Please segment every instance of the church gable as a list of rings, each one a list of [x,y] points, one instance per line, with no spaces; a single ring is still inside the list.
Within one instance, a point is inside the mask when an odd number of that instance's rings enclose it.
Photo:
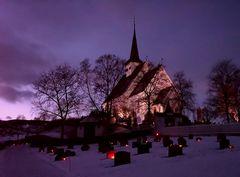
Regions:
[[[127,91],[131,84],[139,74],[141,71],[143,67],[143,64],[141,64],[137,66],[134,71],[131,75],[130,77],[126,77],[126,75],[123,76],[119,81],[112,91],[108,97],[105,101],[105,102],[119,97],[125,93]]]
[[[137,85],[133,91],[130,96],[133,96],[138,94],[142,92],[148,92],[152,91],[153,92],[157,92],[154,94],[157,94],[164,88],[172,86],[173,84],[170,78],[166,72],[162,65],[160,65],[150,70],[146,73],[145,73],[143,77]]]
[[[144,74],[143,78],[137,83],[137,85],[133,91],[130,96],[133,96],[139,93],[144,91],[149,84],[152,79],[155,75],[158,69],[159,68],[155,68],[151,70],[150,70]]]

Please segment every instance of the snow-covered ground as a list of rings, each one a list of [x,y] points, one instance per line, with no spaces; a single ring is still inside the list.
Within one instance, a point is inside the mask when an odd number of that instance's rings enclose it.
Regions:
[[[204,139],[200,142],[186,138],[189,146],[183,149],[184,155],[171,158],[167,157],[168,153],[167,148],[162,147],[162,142],[153,142],[153,146],[150,153],[148,154],[137,155],[137,149],[132,149],[131,146],[127,147],[114,146],[116,150],[125,150],[131,152],[131,164],[123,165],[115,167],[113,166],[114,162],[106,158],[106,155],[98,152],[96,144],[90,145],[90,150],[85,152],[81,151],[80,146],[75,146],[74,151],[78,154],[74,157],[71,157],[64,161],[54,161],[54,156],[43,152],[39,153],[37,148],[31,148],[25,145],[11,147],[0,152],[0,177],[111,177],[174,177],[178,176],[183,177],[240,177],[240,137],[227,137],[234,146],[233,149],[218,150],[219,145],[218,144],[215,137],[201,137]],[[175,143],[177,139],[173,138]]]

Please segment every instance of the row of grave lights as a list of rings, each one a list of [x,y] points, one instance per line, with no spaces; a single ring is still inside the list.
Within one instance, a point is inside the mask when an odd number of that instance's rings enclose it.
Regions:
[[[114,145],[118,143],[115,141],[113,142],[100,142],[98,145],[98,151],[106,154],[107,159],[108,159],[114,160],[114,165],[116,166],[124,164],[130,163],[130,152],[122,151],[118,151],[114,150]],[[172,157],[183,154],[183,150],[182,152],[183,147],[187,147],[187,141],[182,137],[177,138],[178,144],[173,144],[173,142],[170,138],[169,136],[165,136],[161,137],[159,133],[156,133],[154,139],[155,142],[160,142],[162,137],[163,145],[164,147],[168,147],[168,157]],[[137,149],[138,154],[149,153],[149,149],[152,148],[152,142],[147,141],[146,137],[142,138],[138,138],[136,142],[132,142],[132,148],[137,148],[138,150]],[[64,149],[60,149],[53,147],[47,147],[47,151],[48,153],[52,153],[56,155],[55,160],[66,160],[67,157],[76,155],[77,154],[73,151],[68,150],[64,152]],[[231,149],[235,146],[231,145],[230,146],[230,142],[226,137],[226,136],[221,134],[217,136],[217,140],[219,143],[220,149],[230,148]],[[88,144],[84,144],[80,147],[82,151],[88,151],[89,149],[90,148]],[[120,140],[120,146],[123,146],[128,147],[128,141],[126,140]],[[196,141],[201,143],[202,139],[202,138],[197,136]],[[193,139],[193,135],[189,135],[189,139]],[[44,151],[44,149],[39,149],[39,151]],[[68,148],[74,148],[72,147],[74,146],[70,147]]]
[[[174,145],[172,140],[167,136],[164,136],[163,139],[163,143],[164,147],[168,147],[168,155],[169,157],[173,157],[179,155],[183,155],[183,150],[182,152],[183,147],[187,147],[187,142],[185,138],[181,137],[180,136],[177,140],[178,142],[179,143]],[[143,140],[142,145],[141,143],[138,139],[137,142],[133,142],[132,144],[132,148],[138,147],[138,154],[144,153],[148,153],[150,148],[152,147],[152,144],[146,140]],[[217,141],[218,139],[220,149],[224,149],[227,148],[231,149],[235,147],[229,143],[231,142],[227,139],[226,140],[226,136],[222,134],[219,134],[217,137]],[[110,159],[114,160],[116,157],[115,158],[116,151],[112,150],[107,152],[107,158]],[[158,133],[156,133],[154,140],[155,141],[160,142],[161,138],[160,134]],[[199,142],[203,141],[202,140],[202,138],[200,137],[196,137],[196,141]],[[189,139],[193,139],[193,136],[191,135],[190,134]],[[144,151],[140,149],[144,147]],[[131,162],[128,160],[126,160],[126,162]],[[130,154],[129,152],[129,157],[127,158],[130,158]],[[123,161],[122,164],[125,164]],[[143,145],[145,146],[142,146]]]

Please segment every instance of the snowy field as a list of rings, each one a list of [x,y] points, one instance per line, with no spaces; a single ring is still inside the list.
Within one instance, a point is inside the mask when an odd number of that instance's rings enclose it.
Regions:
[[[96,144],[90,145],[90,150],[85,152],[81,151],[80,146],[75,146],[74,151],[78,154],[74,157],[67,158],[65,161],[54,161],[54,156],[45,152],[38,152],[38,148],[31,148],[26,145],[14,146],[1,151],[0,152],[0,177],[174,177],[178,176],[183,177],[240,177],[240,137],[227,137],[234,146],[234,148],[232,149],[219,150],[219,145],[216,140],[216,137],[201,137],[204,139],[200,142],[195,141],[195,137],[192,141],[187,138],[188,147],[184,148],[183,151],[184,155],[171,158],[167,157],[168,153],[168,149],[163,147],[162,142],[153,142],[153,146],[150,153],[146,154],[137,155],[137,149],[132,149],[131,146],[127,147],[120,147],[116,144],[115,149],[129,151],[131,154],[131,162],[130,164],[114,167],[114,161],[106,158],[106,155],[98,152]],[[174,143],[178,141],[173,137]]]

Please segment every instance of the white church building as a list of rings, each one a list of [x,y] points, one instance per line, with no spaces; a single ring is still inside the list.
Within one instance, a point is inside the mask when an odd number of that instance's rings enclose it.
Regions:
[[[176,90],[171,79],[167,73],[163,65],[159,65],[155,67],[150,63],[146,61],[142,61],[139,56],[135,28],[134,24],[134,30],[131,50],[130,57],[125,64],[125,73],[119,81],[103,104],[105,108],[107,104],[111,106],[112,115],[118,118],[129,119],[137,118],[138,123],[142,123],[145,118],[147,113],[151,110],[151,113],[160,112],[164,112],[168,104],[169,104],[174,112],[178,112],[178,101],[177,97],[178,95]]]

